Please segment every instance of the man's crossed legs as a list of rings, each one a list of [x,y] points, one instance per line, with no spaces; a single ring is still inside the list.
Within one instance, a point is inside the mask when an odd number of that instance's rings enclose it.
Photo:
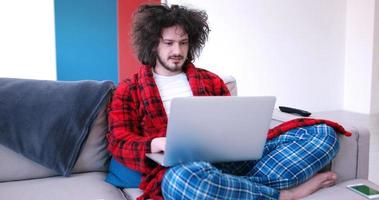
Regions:
[[[336,174],[332,172],[328,172],[315,174],[326,165],[334,158],[338,151],[339,145],[336,133],[332,128],[324,124],[320,124],[291,130],[271,140],[267,141],[262,158],[257,161],[251,161],[211,164],[207,162],[195,162],[176,166],[169,169],[165,175],[162,184],[162,192],[165,199],[252,199],[297,199],[308,195],[321,188],[334,184],[336,180]]]

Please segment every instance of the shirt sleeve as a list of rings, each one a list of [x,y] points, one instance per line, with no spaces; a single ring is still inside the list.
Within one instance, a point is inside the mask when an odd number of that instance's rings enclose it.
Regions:
[[[114,158],[128,167],[143,173],[148,172],[151,168],[151,164],[146,158],[145,153],[150,152],[150,147],[153,136],[143,136],[136,103],[133,95],[135,88],[126,82],[123,82],[118,86],[113,95],[112,100],[108,107],[108,125],[109,129],[107,135],[108,145],[108,149]]]

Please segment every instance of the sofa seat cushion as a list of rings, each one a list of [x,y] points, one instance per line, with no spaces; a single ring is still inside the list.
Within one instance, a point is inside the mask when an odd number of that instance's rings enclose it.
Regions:
[[[104,181],[106,173],[100,172],[93,172],[89,173],[74,174],[70,177],[54,177],[39,179],[35,179],[20,181],[4,182],[0,183],[0,199],[15,200],[52,200],[50,199],[59,200],[82,200],[86,199],[97,200],[121,200],[125,198],[121,190],[109,184]]]
[[[351,191],[345,186],[353,184],[361,183],[365,184],[377,190],[379,190],[379,186],[372,182],[364,179],[353,179],[348,181],[342,182],[334,186],[322,189],[313,194],[310,195],[303,199],[304,200],[331,200],[329,199],[338,200],[347,200],[345,199],[354,200],[364,200],[367,198],[365,198],[360,195],[355,193],[356,192]],[[142,195],[142,191],[140,189],[136,188],[125,188],[127,189],[123,189],[124,194],[128,200],[134,200],[141,195]]]
[[[351,180],[342,182],[334,186],[322,189],[315,193],[303,199],[306,200],[327,200],[331,199],[336,200],[364,200],[368,198],[366,198],[352,191],[345,186],[361,183],[362,183],[377,190],[379,190],[379,186],[376,184],[368,180],[364,179],[353,179]]]
[[[140,196],[144,193],[143,192],[141,189],[137,188],[124,188],[122,191],[127,199],[130,200],[135,200]]]

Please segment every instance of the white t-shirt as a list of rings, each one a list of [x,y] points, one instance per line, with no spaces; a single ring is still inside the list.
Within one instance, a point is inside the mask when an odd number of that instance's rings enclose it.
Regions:
[[[156,83],[167,115],[169,115],[170,111],[171,100],[176,97],[184,97],[193,96],[193,94],[189,84],[189,82],[185,73],[181,73],[173,76],[163,76],[156,73],[153,73],[154,77]]]

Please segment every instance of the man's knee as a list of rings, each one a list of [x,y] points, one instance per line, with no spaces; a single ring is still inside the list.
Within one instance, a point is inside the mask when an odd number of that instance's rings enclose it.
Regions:
[[[203,162],[196,162],[194,163],[184,164],[172,167],[168,169],[163,178],[162,185],[162,192],[165,199],[175,199],[180,197],[184,197],[191,194],[191,191],[196,189],[204,179],[212,173],[216,168],[209,163]]]
[[[326,153],[330,157],[329,160],[334,158],[338,152],[339,148],[339,142],[337,134],[335,130],[331,127],[325,124],[320,124],[315,126],[316,132],[315,137],[317,137],[317,145],[320,150]]]
[[[162,195],[163,195],[165,199],[175,199],[179,194],[181,190],[179,187],[181,185],[176,184],[176,182],[182,182],[187,179],[189,175],[183,167],[183,165],[179,165],[179,166],[172,167],[166,171],[166,172],[163,178],[161,187],[162,191]]]
[[[325,124],[321,124],[316,126],[318,132],[321,138],[319,139],[324,142],[325,145],[333,147],[338,149],[339,145],[338,137],[336,131],[331,127]]]

